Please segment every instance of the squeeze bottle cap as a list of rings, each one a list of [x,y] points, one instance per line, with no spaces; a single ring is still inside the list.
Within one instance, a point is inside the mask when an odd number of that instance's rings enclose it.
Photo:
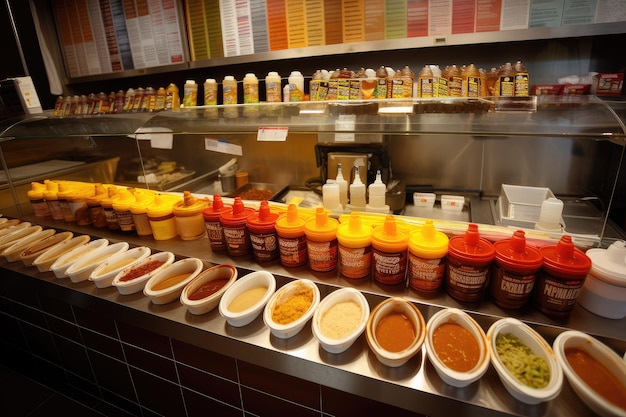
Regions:
[[[316,241],[331,241],[335,239],[339,223],[336,219],[328,217],[328,214],[323,207],[317,207],[314,218],[311,219],[306,222],[304,228],[307,238]]]
[[[208,206],[203,209],[202,213],[205,220],[210,221],[219,221],[222,211],[229,210],[229,207],[225,206],[220,194],[213,194],[213,200],[212,205]]]
[[[397,224],[393,215],[387,215],[383,224],[374,228],[372,235],[372,246],[387,252],[402,252],[408,248],[409,234],[401,229],[398,229]]]
[[[449,242],[449,254],[457,258],[462,262],[473,263],[490,263],[495,256],[495,250],[493,244],[480,236],[478,229],[478,225],[470,223],[464,235],[452,237]]]
[[[617,286],[626,287],[626,242],[622,241],[616,241],[605,250],[600,248],[589,249],[586,253],[592,261],[591,274],[597,278]]]
[[[540,250],[526,244],[525,232],[521,230],[516,230],[510,239],[497,242],[494,244],[495,252],[495,259],[496,263],[507,269],[518,270],[522,269],[530,273],[539,270],[543,264],[543,256]]]
[[[339,225],[337,232],[337,238],[339,243],[345,247],[356,248],[366,247],[370,245],[373,231],[372,226],[366,224],[361,221],[361,218],[358,212],[351,212],[348,222]]]
[[[591,259],[584,253],[574,246],[571,236],[564,234],[555,246],[547,246],[540,249],[544,257],[544,268],[558,276],[576,278],[584,277],[590,271],[592,264]]]
[[[124,188],[118,192],[117,196],[113,199],[112,204],[113,209],[119,211],[123,211],[130,210],[130,205],[136,201],[135,197],[128,189]]]
[[[254,214],[247,218],[246,223],[250,231],[254,233],[266,233],[271,232],[275,230],[275,223],[280,214],[271,212],[270,209],[269,204],[267,200],[263,200],[260,204],[258,211]]]
[[[278,235],[289,238],[293,238],[301,236],[304,234],[304,229],[306,220],[303,217],[299,216],[298,207],[294,204],[289,204],[286,213],[280,215],[276,221],[276,225],[275,225]]]
[[[446,234],[440,231],[436,230],[432,219],[427,219],[422,227],[410,233],[409,238],[409,250],[416,255],[426,259],[437,259],[445,257],[448,251],[449,238]]]
[[[188,191],[184,191],[183,196],[183,200],[174,205],[173,209],[176,215],[191,215],[201,213],[206,206],[206,201],[197,199]]]
[[[46,189],[46,185],[41,183],[35,182],[31,182],[31,190],[29,190],[27,194],[29,199],[38,199],[43,198],[43,194]]]
[[[254,214],[254,209],[245,207],[245,206],[240,196],[236,196],[231,210],[223,211],[222,210],[220,220],[224,226],[238,226],[245,225],[247,218]]]

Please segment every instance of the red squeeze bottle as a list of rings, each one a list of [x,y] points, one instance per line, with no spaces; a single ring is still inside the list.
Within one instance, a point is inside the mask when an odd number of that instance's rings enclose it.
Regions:
[[[241,197],[235,197],[232,209],[223,211],[220,217],[220,222],[222,225],[228,253],[231,256],[241,256],[249,254],[251,250],[250,235],[246,225],[247,218],[254,214],[254,209],[245,207]]]
[[[494,243],[495,253],[495,261],[492,268],[490,283],[490,294],[496,305],[506,309],[516,309],[525,305],[529,299],[538,273],[543,264],[543,256],[538,248],[526,245],[525,233],[521,230],[516,230],[510,239]]]
[[[223,229],[220,219],[222,212],[230,210],[232,206],[225,206],[221,198],[220,194],[214,194],[212,205],[204,209],[202,213],[205,221],[205,226],[209,240],[210,246],[213,251],[226,251],[226,241],[224,236]]]
[[[260,263],[271,261],[279,257],[279,251],[277,234],[275,225],[279,214],[271,212],[267,200],[263,200],[260,204],[259,210],[254,214],[247,218],[247,227],[250,234],[250,238],[252,247],[253,255],[256,261]]]
[[[548,316],[558,318],[568,317],[575,305],[578,297],[583,287],[586,278],[591,269],[592,261],[586,254],[574,246],[571,236],[565,234],[555,246],[547,246],[540,249],[544,258],[543,267],[538,275],[532,297],[534,302],[538,309]]]
[[[481,238],[476,224],[469,224],[465,234],[461,236],[455,236],[450,239],[447,258],[448,264],[446,272],[446,289],[449,295],[459,301],[467,303],[475,303],[480,302],[488,282],[491,264],[495,255],[494,245],[486,239]]]

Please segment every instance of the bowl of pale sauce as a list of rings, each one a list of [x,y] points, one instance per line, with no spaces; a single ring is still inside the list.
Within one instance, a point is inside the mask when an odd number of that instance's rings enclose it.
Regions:
[[[226,291],[220,299],[219,308],[220,315],[223,316],[230,325],[236,327],[242,327],[254,321],[260,314],[269,300],[276,290],[276,281],[274,276],[270,273],[266,271],[256,271],[244,276],[233,283]]]
[[[116,254],[124,252],[128,250],[129,246],[128,242],[118,242],[104,246],[89,252],[84,257],[80,256],[77,261],[72,263],[65,272],[72,282],[77,283],[87,280],[93,271],[100,265]]]
[[[464,387],[481,378],[487,370],[490,362],[489,347],[485,333],[473,318],[461,310],[454,308],[446,308],[436,313],[428,320],[425,344],[428,357],[441,379],[448,384],[457,387]]]
[[[144,246],[140,246],[115,254],[99,265],[90,273],[89,280],[91,281],[99,288],[107,288],[113,286],[113,280],[118,273],[123,269],[131,265],[148,257],[151,253],[151,249]]]
[[[201,260],[197,258],[185,258],[172,263],[169,267],[154,274],[147,282],[143,290],[144,295],[148,296],[154,304],[165,304],[180,298],[180,296],[185,286],[201,272],[204,266]]]
[[[238,274],[236,267],[230,264],[220,264],[212,267],[201,272],[186,285],[180,296],[181,303],[186,306],[190,314],[199,315],[207,313],[217,307],[221,298],[228,288],[236,281]]]
[[[401,297],[391,297],[380,303],[372,310],[366,326],[366,338],[370,348],[381,363],[391,367],[398,367],[403,365],[419,352],[425,339],[426,328],[424,319],[418,308],[411,302]]]
[[[626,416],[626,363],[618,354],[606,345],[594,338],[582,332],[574,330],[568,330],[558,335],[553,344],[553,349],[566,377],[575,392],[591,410],[601,416]]]
[[[102,238],[100,239],[92,240],[85,244],[78,246],[57,258],[50,267],[50,270],[54,273],[57,278],[68,278],[67,271],[71,265],[77,262],[87,256],[91,253],[101,248],[109,245],[109,240]]]
[[[351,347],[364,331],[370,314],[370,308],[366,299],[361,292],[353,288],[345,287],[332,292],[323,299],[315,311],[312,321],[312,330],[322,348],[329,353],[342,353]]]

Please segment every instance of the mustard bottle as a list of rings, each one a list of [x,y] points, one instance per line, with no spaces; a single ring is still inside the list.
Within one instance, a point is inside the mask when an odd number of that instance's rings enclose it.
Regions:
[[[195,198],[189,191],[184,191],[183,196],[183,200],[175,204],[173,208],[178,234],[182,240],[194,240],[206,236],[205,222],[202,212],[207,206],[207,201]]]
[[[327,211],[322,207],[317,207],[314,218],[308,220],[305,224],[305,233],[307,240],[307,250],[310,268],[314,271],[321,272],[328,272],[336,269],[338,262],[338,250],[337,231],[339,224],[338,220],[329,217]]]

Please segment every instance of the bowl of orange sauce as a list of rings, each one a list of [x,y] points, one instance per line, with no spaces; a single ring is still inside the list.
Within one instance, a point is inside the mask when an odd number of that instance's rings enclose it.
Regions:
[[[626,416],[626,363],[618,354],[606,345],[594,338],[582,332],[574,330],[568,330],[558,335],[553,344],[553,349],[567,379],[575,392],[591,410],[601,416]]]
[[[201,272],[204,266],[202,261],[197,258],[185,258],[171,264],[170,266],[156,273],[147,281],[143,290],[144,295],[148,296],[154,304],[165,304],[173,301],[179,298],[185,286]]]
[[[370,314],[366,327],[366,338],[369,346],[380,362],[391,367],[399,367],[409,361],[421,348],[425,338],[426,328],[423,316],[417,307],[409,301],[401,297],[391,297],[377,305]]]
[[[217,307],[223,294],[237,279],[238,272],[235,266],[230,264],[220,264],[212,267],[201,272],[186,285],[180,296],[181,303],[186,306],[190,314],[199,315],[207,313]]]
[[[475,320],[462,310],[454,308],[445,308],[436,313],[428,320],[425,344],[427,354],[437,373],[444,382],[455,387],[464,387],[481,378],[488,369],[490,362],[489,347],[485,333]]]

